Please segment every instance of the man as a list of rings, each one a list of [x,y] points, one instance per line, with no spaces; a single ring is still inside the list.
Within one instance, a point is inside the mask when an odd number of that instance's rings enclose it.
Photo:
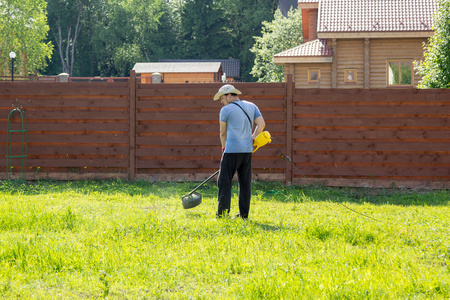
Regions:
[[[239,187],[239,218],[247,219],[249,214],[251,194],[251,165],[253,146],[253,140],[265,129],[265,122],[257,106],[251,102],[240,100],[237,95],[243,94],[232,85],[227,84],[221,87],[214,97],[214,100],[219,100],[225,106],[220,109],[220,139],[222,147],[222,154],[219,177],[218,178],[218,203],[217,216],[221,217],[230,212],[231,201],[232,181],[233,176],[237,172]],[[252,132],[254,122],[256,126],[252,134]]]

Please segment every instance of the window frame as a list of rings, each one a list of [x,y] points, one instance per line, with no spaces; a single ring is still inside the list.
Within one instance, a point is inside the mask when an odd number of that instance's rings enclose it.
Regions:
[[[355,68],[347,68],[349,69],[344,69],[344,83],[347,84],[356,84],[357,82],[357,69]],[[348,81],[347,76],[349,72],[353,72],[354,74],[354,78],[353,80],[349,80]]]
[[[320,68],[310,68],[312,69],[307,69],[308,73],[308,77],[307,78],[308,84],[318,84],[320,79]],[[317,79],[313,80],[311,80],[311,73],[313,72],[317,72]]]
[[[408,58],[397,58],[395,59],[387,59],[386,62],[386,86],[389,87],[413,87],[414,85],[414,65],[413,63],[414,59]],[[401,64],[402,62],[406,62],[410,64],[411,72],[411,83],[409,84],[401,84]],[[397,84],[390,84],[390,78],[389,73],[390,67],[390,63],[397,63],[398,65],[398,70],[400,70],[398,73],[398,77],[397,79],[399,83]]]

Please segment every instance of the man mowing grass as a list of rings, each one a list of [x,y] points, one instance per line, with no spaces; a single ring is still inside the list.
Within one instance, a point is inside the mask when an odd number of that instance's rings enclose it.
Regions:
[[[253,140],[262,132],[265,127],[265,122],[257,106],[251,102],[240,100],[237,95],[242,93],[233,86],[228,84],[221,87],[214,97],[214,101],[219,100],[225,106],[220,109],[220,139],[222,147],[222,154],[219,177],[218,178],[218,201],[217,216],[222,217],[230,213],[232,184],[232,178],[237,171],[239,187],[239,218],[247,219],[249,214],[251,195],[251,173],[252,169],[251,165],[253,146]],[[254,132],[252,132],[254,122],[256,125]]]

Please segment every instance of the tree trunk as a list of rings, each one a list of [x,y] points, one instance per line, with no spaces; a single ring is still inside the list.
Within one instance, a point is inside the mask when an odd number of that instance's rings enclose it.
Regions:
[[[80,5],[78,11],[77,22],[73,31],[73,39],[72,36],[72,32],[73,26],[68,26],[67,34],[67,38],[63,39],[62,33],[61,20],[58,15],[58,35],[59,36],[55,37],[57,44],[59,55],[61,60],[62,70],[63,73],[68,73],[71,77],[73,74],[73,70],[75,59],[75,55],[76,43],[77,39],[80,29],[80,24],[81,16],[83,5]]]

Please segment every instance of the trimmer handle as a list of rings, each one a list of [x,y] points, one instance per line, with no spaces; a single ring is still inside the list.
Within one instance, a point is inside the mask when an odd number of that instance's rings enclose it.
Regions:
[[[203,185],[210,180],[216,175],[219,173],[220,169],[218,170],[213,174],[201,183],[195,188],[186,195],[189,195],[193,193]]]

